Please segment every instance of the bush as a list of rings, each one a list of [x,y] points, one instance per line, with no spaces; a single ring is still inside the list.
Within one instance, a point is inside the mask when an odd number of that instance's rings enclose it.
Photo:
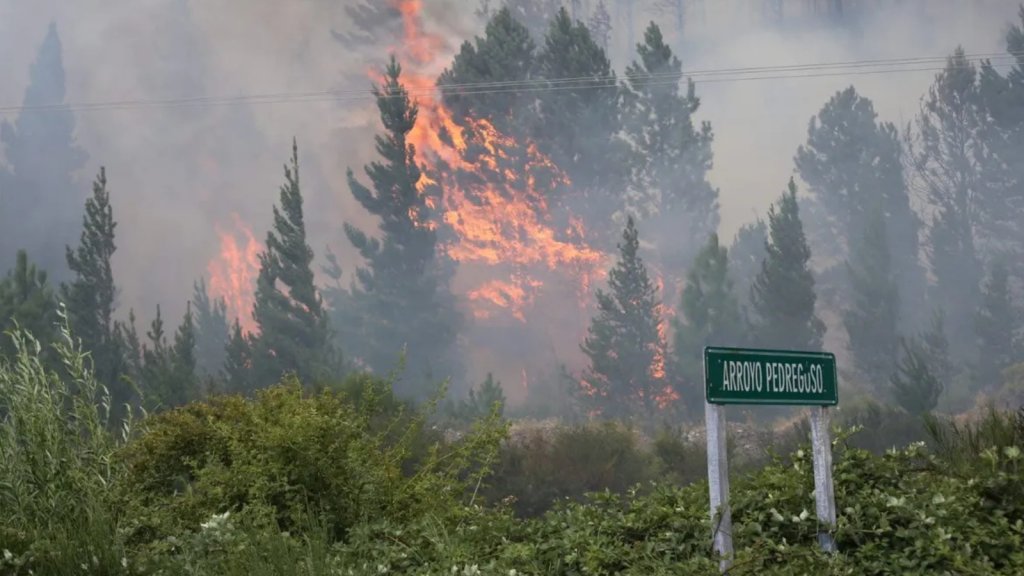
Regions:
[[[67,379],[46,369],[41,358],[41,345],[27,333],[17,331],[10,335],[16,354],[11,358],[0,357],[0,519],[0,548],[5,552],[0,561],[0,573],[78,574],[86,566],[103,574],[121,573],[125,557],[117,531],[121,520],[114,507],[109,489],[119,481],[120,470],[111,460],[122,441],[109,432],[111,395],[94,379],[85,355],[75,343],[63,318],[59,340],[54,347]],[[131,426],[130,416],[123,429],[126,436]]]
[[[658,466],[653,456],[640,448],[635,433],[619,424],[604,421],[604,423],[555,428],[551,433],[540,429],[527,430],[518,441],[506,443],[502,450],[487,492],[492,503],[511,497],[514,501],[513,508],[519,515],[526,517],[536,516],[548,510],[556,501],[566,498],[580,500],[586,493],[608,490],[621,494],[635,484],[651,481],[658,476]]]
[[[849,444],[854,447],[863,449],[879,455],[894,448],[903,448],[915,442],[923,441],[927,439],[923,418],[909,415],[903,411],[871,401],[865,401],[842,409],[835,422],[842,427],[855,429],[855,433],[849,438]]]
[[[686,438],[682,429],[664,425],[655,437],[652,446],[652,450],[660,465],[662,479],[670,483],[679,484],[687,484],[707,478],[707,452],[705,443],[692,441]]]
[[[359,410],[345,395],[329,391],[307,396],[295,380],[259,392],[251,402],[237,396],[222,396],[157,415],[148,424],[144,434],[121,454],[128,473],[120,492],[129,506],[131,544],[148,546],[153,552],[177,550],[176,542],[215,514],[242,513],[253,507],[270,510],[277,530],[300,531],[305,517],[322,518],[331,541],[343,541],[354,526],[381,517],[402,523],[427,514],[444,516],[456,513],[459,502],[481,472],[481,460],[493,459],[503,430],[494,419],[485,423],[455,446],[434,445],[408,474],[402,473],[422,432],[423,414],[409,420],[394,419],[389,427],[377,421],[380,407],[393,406],[375,393],[383,387],[371,381],[358,399]]]

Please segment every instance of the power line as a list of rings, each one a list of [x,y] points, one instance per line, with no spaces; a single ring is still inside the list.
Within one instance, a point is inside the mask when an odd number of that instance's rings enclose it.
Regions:
[[[578,77],[442,84],[425,88],[406,88],[406,94],[411,97],[441,94],[468,96],[572,90],[616,88],[622,81],[640,82],[645,86],[669,86],[684,78],[700,83],[715,83],[817,78],[899,73],[938,72],[948,67],[948,56],[932,56],[772,66],[684,70],[679,72]],[[222,97],[206,96],[166,99],[141,99],[87,103],[6,106],[0,107],[0,114],[29,112],[66,111],[77,112],[249,104],[263,104],[340,102],[376,99],[376,95],[369,89],[322,90],[321,91],[254,94]],[[981,53],[964,55],[968,65],[984,62],[1011,63],[1024,53]],[[384,97],[400,97],[400,94],[385,94]]]

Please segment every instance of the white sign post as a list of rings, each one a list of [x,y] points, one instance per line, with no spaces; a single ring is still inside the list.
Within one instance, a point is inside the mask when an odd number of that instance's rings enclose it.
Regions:
[[[816,507],[816,513],[819,523],[818,541],[823,551],[831,553],[836,551],[835,543],[831,533],[836,523],[836,511],[832,473],[832,457],[829,427],[829,416],[827,407],[811,407],[811,427]]]
[[[729,506],[729,487],[727,453],[725,407],[705,402],[708,471],[710,500],[710,510],[713,533],[714,549],[721,557],[720,568],[723,572],[728,569],[733,553],[731,513]]]
[[[832,534],[836,520],[828,407],[839,403],[835,361],[833,354],[706,347],[704,353],[704,366],[706,397],[705,409],[710,505],[714,550],[721,556],[720,569],[727,572],[733,557],[732,524],[729,496],[726,421],[724,410],[726,404],[781,405],[810,405],[816,509],[819,526],[818,541],[821,549],[832,554],[837,549]]]

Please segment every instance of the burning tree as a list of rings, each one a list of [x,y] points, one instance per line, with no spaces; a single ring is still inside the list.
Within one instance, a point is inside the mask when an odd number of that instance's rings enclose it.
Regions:
[[[377,151],[384,161],[371,163],[364,169],[373,187],[364,186],[349,169],[348,180],[353,197],[371,214],[379,218],[379,237],[372,237],[349,223],[345,227],[346,235],[368,265],[357,270],[350,303],[358,320],[343,335],[350,354],[378,373],[386,373],[397,365],[399,348],[404,347],[406,368],[411,379],[396,387],[402,392],[415,394],[424,392],[423,379],[456,376],[455,340],[461,319],[449,288],[452,270],[438,254],[436,209],[443,203],[442,187],[422,173],[410,135],[416,125],[419,109],[411,100],[400,79],[402,68],[393,56],[381,86],[374,89],[385,134],[377,137]]]
[[[580,347],[590,362],[581,382],[583,401],[604,416],[613,417],[627,416],[639,408],[647,417],[676,396],[674,390],[666,384],[664,324],[657,290],[639,255],[638,232],[630,216],[619,245],[620,258],[609,274],[609,292],[598,289],[596,297],[598,312],[589,329],[589,335]]]

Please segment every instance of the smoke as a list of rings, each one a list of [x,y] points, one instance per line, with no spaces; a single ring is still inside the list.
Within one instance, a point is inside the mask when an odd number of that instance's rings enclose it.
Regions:
[[[367,71],[381,66],[402,36],[387,33],[397,21],[368,34],[377,41],[362,45],[342,44],[335,36],[355,29],[349,10],[356,2],[249,0],[77,0],[0,0],[0,106],[20,105],[33,59],[51,21],[56,21],[64,48],[69,102],[130,102],[211,97],[218,101],[172,106],[124,106],[76,113],[78,142],[91,156],[87,167],[77,177],[84,190],[101,164],[106,166],[119,229],[115,273],[120,289],[121,312],[134,307],[141,318],[149,318],[160,302],[167,317],[181,315],[192,284],[219,250],[218,228],[231,230],[236,213],[262,239],[283,177],[282,168],[293,136],[298,139],[308,228],[319,263],[328,244],[339,257],[347,278],[357,262],[341,230],[344,220],[372,230],[373,226],[348,192],[343,174],[374,159],[372,136],[379,130],[374,100],[350,92],[371,87]],[[638,42],[649,20],[656,20],[679,51],[685,70],[709,70],[947,55],[960,43],[968,53],[1001,53],[1005,28],[1016,15],[1018,0],[894,0],[849,2],[843,21],[813,13],[807,0],[786,1],[781,22],[764,17],[761,0],[689,0],[682,34],[671,11],[676,2],[606,0],[613,19],[613,61],[619,73],[634,56],[628,38]],[[856,76],[848,69],[836,76],[696,83],[702,103],[697,119],[711,121],[715,133],[713,183],[721,192],[721,235],[725,241],[779,196],[793,170],[793,154],[806,137],[807,122],[833,93],[851,84],[874,102],[881,120],[903,125],[912,118],[936,71]],[[461,43],[483,29],[473,0],[423,0],[426,26],[449,41],[438,61],[445,66]],[[341,96],[299,99],[284,97],[226,103],[222,99],[255,94],[316,93],[337,90]],[[593,0],[581,4],[587,15],[598,3]],[[635,24],[630,31],[623,26],[627,16]],[[519,381],[519,371],[502,379]]]

